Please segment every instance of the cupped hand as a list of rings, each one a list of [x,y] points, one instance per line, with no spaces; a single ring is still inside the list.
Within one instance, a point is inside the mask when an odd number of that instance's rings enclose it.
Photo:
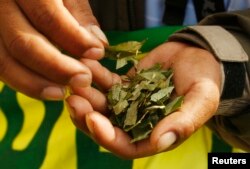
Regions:
[[[161,120],[154,129],[149,138],[132,144],[128,135],[120,129],[111,124],[107,117],[108,113],[107,108],[107,100],[105,96],[102,92],[90,87],[84,88],[72,88],[74,94],[68,97],[66,101],[69,108],[72,120],[76,126],[92,138],[100,145],[117,155],[121,157],[130,159],[148,156],[172,149],[178,146],[202,126],[213,116],[219,104],[221,81],[221,68],[220,64],[210,52],[193,46],[177,42],[167,42],[151,51],[146,57],[139,62],[138,67],[140,69],[148,68],[157,63],[160,63],[164,69],[172,68],[174,72],[173,78],[176,94],[184,96],[184,102],[180,109]],[[93,80],[105,90],[109,89],[112,85],[120,81],[119,76],[110,72],[96,61],[87,59],[82,60],[91,70],[93,75]],[[135,69],[131,69],[127,74],[133,75]]]
[[[91,11],[88,0],[33,0],[29,1],[23,0],[2,0],[0,4],[0,79],[8,85],[15,89],[35,98],[44,99],[62,99],[64,96],[64,85],[69,84],[73,86],[86,86],[90,85],[92,76],[90,70],[76,59],[84,57],[94,59],[100,59],[104,53],[104,46],[108,43],[106,38],[100,29],[96,20]],[[72,56],[70,56],[64,53],[68,53]]]

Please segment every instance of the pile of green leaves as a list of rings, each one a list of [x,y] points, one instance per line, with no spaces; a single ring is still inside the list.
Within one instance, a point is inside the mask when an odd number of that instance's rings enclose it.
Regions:
[[[107,95],[109,106],[111,112],[110,119],[112,124],[119,127],[129,134],[132,138],[131,142],[135,142],[149,137],[150,134],[157,123],[166,116],[178,109],[181,105],[183,101],[183,96],[175,97],[173,96],[174,86],[172,81],[173,73],[172,69],[163,70],[159,64],[157,64],[150,68],[138,71],[136,73],[133,77],[123,76],[123,83],[116,84],[112,86]],[[131,42],[123,43],[109,48],[108,52],[106,52],[106,57],[118,60],[118,68],[122,67],[129,61],[133,61],[136,65],[138,58],[138,54],[141,54],[140,49],[142,46],[142,42]]]

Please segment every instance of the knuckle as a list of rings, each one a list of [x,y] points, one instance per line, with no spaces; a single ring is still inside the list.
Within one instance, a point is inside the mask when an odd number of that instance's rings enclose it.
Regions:
[[[78,12],[82,15],[88,18],[90,18],[94,20],[95,19],[93,15],[92,11],[84,9],[85,8],[82,8],[78,9]]]
[[[14,53],[18,52],[22,53],[28,50],[29,50],[32,45],[32,41],[30,37],[19,34],[16,35],[12,38],[7,46],[8,50],[13,53],[14,51]]]
[[[49,4],[44,3],[39,6],[39,11],[37,8],[33,8],[31,12],[31,15],[34,19],[34,24],[39,28],[37,29],[42,28],[50,31],[54,30],[57,30],[59,27],[59,25],[56,18],[56,10],[51,8]]]
[[[205,97],[205,99],[204,99],[207,105],[206,105],[208,112],[215,112],[217,109],[219,105],[219,92],[216,97],[216,93],[214,92],[213,92],[211,97]]]
[[[68,9],[73,12],[77,14],[77,15],[82,17],[83,18],[85,19],[83,20],[81,20],[81,24],[87,24],[91,23],[97,25],[98,23],[95,17],[94,16],[90,6],[89,1],[75,0],[67,1],[65,2]]]
[[[198,126],[197,126],[195,121],[191,118],[185,118],[185,119],[179,122],[179,128],[178,126],[177,131],[180,137],[185,138],[187,138],[198,129]]]

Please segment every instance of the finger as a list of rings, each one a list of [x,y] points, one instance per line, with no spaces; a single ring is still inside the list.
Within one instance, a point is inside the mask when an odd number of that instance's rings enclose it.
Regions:
[[[76,96],[70,96],[67,101],[72,110],[74,110],[73,120],[75,124],[78,128],[86,133],[90,136],[99,144],[110,151],[123,158],[131,159],[140,157],[153,154],[153,149],[148,140],[140,143],[141,144],[130,144],[130,137],[120,129],[112,126],[109,120],[104,116],[97,112],[89,110],[88,102],[86,105],[86,101],[82,97]],[[126,147],[126,149],[123,148]]]
[[[35,1],[17,0],[19,5],[36,28],[47,36],[62,48],[68,51],[74,55],[80,57],[84,56],[89,58],[98,59],[102,57],[104,53],[103,45],[99,39],[94,36],[83,27],[79,25],[79,24],[75,19],[65,7],[63,1],[53,0],[43,0]],[[83,1],[84,5],[86,6],[86,10],[90,11],[89,7],[87,8],[88,1]],[[85,20],[91,20],[92,25],[94,21],[92,15],[91,18]],[[87,18],[91,15],[86,15]]]
[[[88,86],[91,82],[91,74],[88,68],[78,61],[61,53],[45,38],[39,33],[31,27],[14,4],[10,3],[4,8],[0,6],[0,34],[9,53],[16,59],[23,64],[28,67],[42,76],[47,78],[50,80],[60,84],[65,84],[70,83],[77,86]]]
[[[86,87],[82,88],[72,88],[72,93],[80,96],[87,100],[92,106],[94,110],[95,110],[102,113],[106,113],[108,112],[107,101],[106,95],[98,90],[94,88],[90,87]]]
[[[101,40],[104,45],[108,45],[108,41],[105,35],[101,30],[99,27],[98,23],[92,12],[91,8],[88,1],[86,0],[78,1],[80,0],[64,0],[64,4],[65,6],[78,22],[80,25],[84,27],[93,34],[100,40]]]
[[[205,82],[200,82],[192,86],[188,92],[185,96],[184,102],[179,111],[173,113],[162,120],[156,127],[152,133],[151,139],[154,146],[155,145],[158,152],[169,150],[177,146],[183,142],[204,124],[206,123],[206,121],[212,117],[218,106],[219,98],[219,92],[217,86],[213,82],[203,81]]]
[[[82,63],[88,67],[91,71],[92,72],[93,80],[96,84],[105,90],[110,89],[114,84],[118,83],[122,82],[121,81],[120,77],[116,74],[111,72],[105,67],[100,64],[100,62],[94,60],[88,59],[81,59]]]
[[[46,80],[28,69],[23,66],[10,57],[4,48],[2,43],[0,40],[0,77],[1,81],[2,81],[12,88],[25,94],[31,97],[39,99],[54,100],[59,100],[64,99],[65,91],[63,86],[59,86],[51,82]]]
[[[127,159],[131,159],[148,156],[154,154],[155,154],[154,146],[151,145],[149,140],[145,140],[134,144],[130,143],[131,139],[127,134],[120,129],[116,127],[114,127],[106,117],[96,112],[91,113],[87,114],[86,121],[88,127],[92,135],[92,136],[96,142],[115,154],[123,158]]]
[[[152,145],[149,140],[145,140],[134,144],[130,143],[131,139],[125,132],[118,128],[113,126],[107,117],[95,111],[93,111],[93,107],[91,105],[87,100],[80,96],[74,95],[70,95],[66,100],[67,105],[69,109],[70,115],[73,122],[79,129],[91,137],[99,144],[110,151],[119,156],[123,158],[130,159],[142,157],[155,154],[155,146]],[[123,148],[126,147],[126,149]]]
[[[88,67],[91,71],[92,72],[93,80],[99,87],[106,90],[112,87],[115,83],[119,83],[121,80],[119,76],[118,75],[111,72],[106,68],[104,67],[97,61],[89,59],[81,59],[82,63]],[[106,93],[96,89],[97,88],[87,87],[82,88],[76,87],[72,87],[72,92],[88,100],[96,111],[103,113],[107,113],[107,99],[105,94]]]
[[[90,134],[89,130],[85,122],[86,120],[86,114],[93,112],[93,109],[90,103],[85,99],[79,96],[75,95],[72,95],[65,99],[65,101],[66,105],[70,114],[71,119],[75,126],[83,132],[87,134],[87,135],[91,135]]]

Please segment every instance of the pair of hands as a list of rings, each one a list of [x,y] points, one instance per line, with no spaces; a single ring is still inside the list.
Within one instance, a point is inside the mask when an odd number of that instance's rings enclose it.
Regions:
[[[32,97],[42,99],[58,100],[64,98],[64,89],[65,85],[71,86],[73,94],[66,99],[70,112],[72,120],[76,126],[104,147],[119,156],[126,158],[134,158],[152,155],[168,149],[172,149],[180,144],[208,120],[213,115],[217,108],[219,102],[221,78],[220,69],[220,65],[210,53],[202,49],[175,42],[166,43],[158,47],[140,62],[139,68],[147,68],[157,62],[162,64],[164,68],[172,67],[174,71],[174,79],[177,95],[184,95],[184,103],[180,110],[163,119],[156,127],[153,131],[150,138],[134,144],[130,144],[130,138],[123,132],[111,124],[107,117],[107,101],[105,96],[102,92],[90,87],[92,80],[99,85],[105,90],[109,89],[113,84],[121,81],[119,76],[109,71],[100,65],[96,60],[101,58],[104,53],[104,46],[108,44],[107,40],[102,32],[98,27],[98,23],[92,14],[89,4],[87,0],[77,1],[79,0],[41,0],[35,1],[15,0],[1,0],[0,5],[0,79],[13,88],[23,93]],[[60,52],[60,48],[76,58],[74,58]],[[133,69],[129,73],[133,74]]]
[[[121,157],[131,159],[153,155],[163,151],[170,150],[179,145],[193,133],[203,125],[213,116],[218,106],[220,96],[221,72],[219,63],[212,54],[205,50],[181,43],[177,42],[167,42],[152,50],[138,65],[139,69],[147,68],[157,63],[162,64],[165,69],[172,67],[174,73],[173,80],[175,85],[176,95],[184,95],[184,103],[180,109],[166,117],[158,123],[151,134],[150,138],[131,145],[129,136],[119,128],[113,126],[108,119],[107,100],[104,94],[98,90],[92,87],[78,88],[72,88],[73,94],[67,100],[72,120],[77,127],[106,149]],[[118,75],[111,72],[94,60],[86,59],[81,60],[91,70],[93,77],[93,81],[97,83],[104,91],[110,88],[114,84],[122,81]],[[134,74],[134,68],[127,73],[131,76]]]

